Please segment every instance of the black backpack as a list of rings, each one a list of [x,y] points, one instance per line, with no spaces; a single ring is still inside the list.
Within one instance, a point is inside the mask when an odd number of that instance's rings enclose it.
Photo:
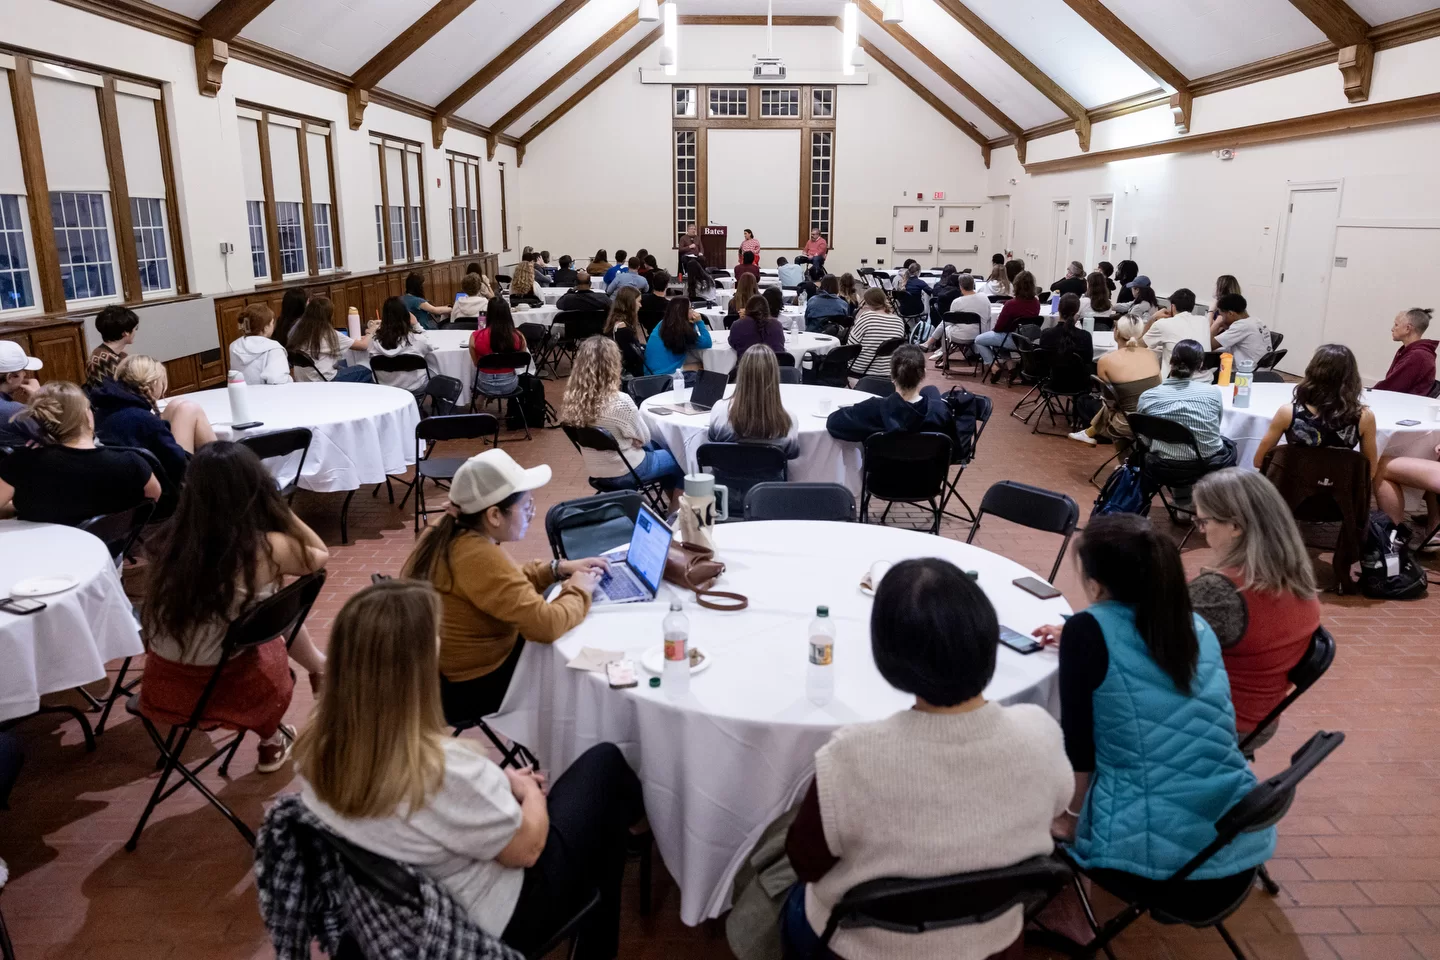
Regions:
[[[511,399],[507,416],[507,428],[513,430],[523,429],[527,425],[532,429],[556,425],[558,418],[546,399],[543,381],[527,373],[519,376],[520,397]],[[522,408],[524,412],[523,423],[520,414]]]
[[[1122,463],[1112,473],[1103,486],[1092,507],[1091,518],[1114,514],[1127,514],[1148,515],[1151,500],[1144,495],[1144,482],[1139,466]]]
[[[1361,560],[1360,590],[1364,596],[1374,599],[1407,600],[1423,598],[1428,590],[1426,573],[1414,559],[1407,545],[1408,531],[1396,525],[1383,511],[1376,510],[1371,512],[1365,532]]]
[[[976,396],[962,386],[956,386],[941,397],[950,410],[952,418],[952,438],[954,442],[954,450],[952,458],[954,462],[968,461],[973,454],[978,416],[978,402]]]

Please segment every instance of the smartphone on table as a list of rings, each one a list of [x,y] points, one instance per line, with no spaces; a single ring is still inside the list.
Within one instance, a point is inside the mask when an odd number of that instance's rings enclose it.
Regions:
[[[1034,577],[1022,577],[1012,581],[1013,585],[1038,598],[1044,600],[1052,599],[1061,596],[1061,592],[1051,585]]]
[[[33,614],[45,609],[48,605],[42,601],[28,598],[20,598],[10,597],[8,598],[0,598],[0,611],[18,615],[26,615]]]
[[[1008,627],[1000,625],[999,641],[1016,652],[1025,655],[1035,653],[1042,649],[1042,644],[1033,638],[1019,633]]]

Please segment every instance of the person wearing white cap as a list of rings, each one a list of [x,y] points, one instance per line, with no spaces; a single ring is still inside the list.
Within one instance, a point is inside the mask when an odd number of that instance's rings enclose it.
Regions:
[[[28,356],[17,342],[0,339],[0,445],[12,447],[21,446],[29,439],[23,431],[11,423],[12,419],[24,409],[26,403],[41,387],[32,374],[44,367],[40,359]]]
[[[536,510],[532,492],[550,481],[551,469],[545,464],[525,470],[501,449],[489,449],[471,458],[459,467],[449,489],[449,504],[440,520],[424,532],[403,567],[402,577],[429,581],[441,596],[440,661],[442,704],[447,721],[453,725],[487,716],[500,707],[525,641],[551,644],[582,621],[590,608],[592,593],[608,565],[600,558],[559,561],[534,561],[518,567],[499,544],[523,539]],[[563,578],[565,585],[549,603],[541,592]]]

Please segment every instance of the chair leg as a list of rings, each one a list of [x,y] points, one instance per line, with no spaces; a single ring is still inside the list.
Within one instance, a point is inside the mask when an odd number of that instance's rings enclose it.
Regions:
[[[108,717],[115,703],[120,697],[130,695],[131,687],[126,687],[124,681],[132,661],[132,657],[127,657],[122,661],[122,665],[110,692],[104,702],[104,706],[95,728],[95,735],[99,736],[103,734]],[[136,681],[132,681],[132,686]]]
[[[639,846],[640,915],[645,916],[651,915],[652,907],[653,851],[653,834],[647,833],[641,836],[633,838]]]
[[[1217,922],[1214,926],[1217,931],[1230,949],[1236,960],[1246,960],[1246,957],[1239,945],[1234,939],[1222,922]]]
[[[66,714],[75,719],[80,726],[85,740],[87,752],[94,752],[96,748],[95,735],[89,722],[82,711],[72,706],[66,705],[46,706],[42,705],[37,709],[36,714],[55,713]]]
[[[238,731],[231,744],[226,748],[226,754],[218,770],[219,774],[223,777],[228,777],[229,766],[237,751],[241,741],[244,737],[244,731]]]
[[[131,853],[135,850],[140,836],[151,814],[159,802],[172,770],[177,764],[177,759],[189,737],[189,729],[183,734],[173,752],[170,747],[178,728],[172,728],[168,739],[162,744],[157,731],[152,723],[142,716],[142,722],[151,739],[160,750],[163,758],[162,772],[131,836],[125,845],[125,849]]]
[[[1089,478],[1089,483],[1095,485],[1096,478],[1104,469],[1119,458],[1120,454],[1117,452],[1099,466]]]
[[[348,544],[348,511],[351,501],[357,491],[351,489],[347,494],[342,506],[340,517],[342,544]]]
[[[1269,874],[1266,867],[1263,863],[1258,870],[1258,877],[1262,886],[1267,893],[1272,896],[1277,896],[1280,892],[1280,887]]]

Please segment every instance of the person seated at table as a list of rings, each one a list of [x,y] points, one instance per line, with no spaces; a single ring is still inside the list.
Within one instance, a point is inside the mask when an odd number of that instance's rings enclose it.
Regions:
[[[537,274],[542,275],[545,279],[547,285],[555,285],[556,266],[552,265],[550,251],[546,250],[541,250],[537,255],[535,262]]]
[[[1358,447],[1369,463],[1371,478],[1379,477],[1375,414],[1363,401],[1363,385],[1353,351],[1341,344],[1324,344],[1317,348],[1300,383],[1295,386],[1292,403],[1280,405],[1256,451],[1253,463],[1256,468],[1262,468],[1266,458],[1283,437],[1288,445],[1352,450]]]
[[[106,379],[113,376],[128,347],[132,344],[138,331],[139,317],[132,309],[116,304],[112,304],[102,309],[95,318],[96,329],[102,341],[92,352],[87,362],[85,388],[94,390]]]
[[[1148,390],[1161,384],[1161,369],[1154,351],[1144,346],[1141,337],[1144,323],[1132,317],[1124,316],[1117,322],[1114,333],[1118,348],[1102,356],[1096,365],[1096,376],[1112,386],[1116,400],[1115,406],[1105,402],[1086,429],[1069,434],[1069,438],[1093,446],[1097,436],[1104,436],[1121,443],[1128,449],[1128,443],[1133,437],[1128,424],[1127,415],[1136,411],[1139,398]]]
[[[377,383],[398,388],[423,396],[430,377],[438,375],[439,369],[433,346],[424,335],[413,330],[410,321],[410,313],[404,300],[398,297],[389,297],[382,304],[380,325],[372,337],[368,349],[369,357],[419,356],[425,360],[425,368],[392,372],[373,372]]]
[[[819,292],[819,283],[827,273],[822,266],[812,263],[805,267],[804,278],[796,289],[797,297],[811,298]]]
[[[686,277],[686,295],[695,307],[710,307],[715,306],[716,287],[713,279],[701,263],[693,261]]]
[[[769,310],[769,314],[772,319],[780,319],[784,313],[784,295],[780,287],[768,286],[759,291],[759,295],[765,299]]]
[[[27,404],[40,389],[40,384],[33,374],[43,368],[43,361],[27,355],[17,342],[9,340],[0,340],[0,445],[11,449],[24,446],[32,439],[27,432],[12,423],[13,418],[25,410]]]
[[[612,268],[605,249],[599,249],[586,267],[586,272],[592,277],[606,278],[608,273]],[[617,255],[624,252],[617,251]],[[618,255],[616,259],[623,259]]]
[[[850,316],[850,304],[840,296],[840,278],[828,273],[820,282],[819,292],[806,302],[804,317],[806,330],[813,333],[820,332],[827,324],[836,323],[846,325]]]
[[[1374,389],[1425,396],[1430,396],[1435,386],[1437,341],[1423,338],[1432,318],[1433,310],[1426,308],[1413,308],[1398,313],[1392,325],[1391,339],[1401,344],[1384,378],[1375,384]]]
[[[228,626],[251,605],[279,591],[285,577],[309,574],[325,567],[330,556],[322,539],[292,512],[257,455],[243,444],[224,441],[206,445],[192,460],[176,511],[158,543],[146,542],[149,561],[146,594],[140,609],[147,650],[144,681],[139,697],[139,711],[154,723],[169,725],[187,723],[220,662]],[[283,634],[230,658],[206,706],[205,721],[230,729],[254,731],[260,738],[257,773],[271,773],[281,768],[289,757],[296,730],[282,721],[294,693],[290,659],[308,673],[312,691],[319,692],[326,661],[303,626],[287,651]]]
[[[1040,316],[1041,309],[1034,277],[1029,271],[1022,270],[1014,278],[1012,298],[1004,303],[992,329],[979,335],[973,343],[986,369],[994,365],[996,358],[995,349],[1014,349],[1013,336],[1019,329],[1022,322]]]
[[[669,303],[666,293],[670,280],[668,273],[659,269],[646,274],[647,289],[641,291],[639,311],[639,321],[647,335],[658,327],[665,315]]]
[[[521,468],[505,451],[491,448],[464,461],[451,482],[446,510],[421,535],[402,568],[401,578],[427,581],[440,595],[441,609],[439,662],[441,697],[445,721],[453,726],[481,718],[499,709],[526,641],[551,644],[581,622],[589,611],[593,590],[608,566],[603,560],[531,561],[519,567],[499,545],[523,539],[536,510],[532,491],[550,482],[550,467]],[[559,579],[566,583],[550,603],[543,592]]]
[[[1219,317],[1220,311],[1219,306],[1220,300],[1227,295],[1241,295],[1243,291],[1237,278],[1232,275],[1219,275],[1216,280],[1211,307],[1208,312],[1208,321],[1214,323]]]
[[[474,331],[469,338],[469,349],[472,361],[478,368],[482,358],[488,355],[521,352],[526,350],[526,340],[516,329],[511,308],[502,296],[492,300],[487,309],[487,323],[484,329]],[[475,385],[483,396],[504,397],[513,394],[518,386],[518,374],[514,369],[497,371],[477,370]]]
[[[417,330],[436,329],[442,319],[450,317],[453,307],[445,305],[436,305],[429,303],[425,296],[423,275],[417,272],[412,272],[405,278],[405,293],[402,298],[402,302],[412,317]]]
[[[533,275],[533,288],[552,286],[550,272],[545,267],[544,259],[540,253],[531,250],[528,255],[522,255],[522,262],[529,262]]]
[[[522,260],[512,268],[511,279],[509,290],[509,303],[513,306],[525,305],[538,307],[543,305],[543,301],[537,292],[536,281],[533,264]]]
[[[616,336],[621,330],[628,330],[632,337],[643,337],[644,333],[639,321],[640,293],[635,287],[622,288],[610,304],[603,333],[607,336]]]
[[[285,346],[272,337],[276,326],[276,317],[266,304],[250,304],[241,311],[237,323],[241,336],[230,344],[230,369],[239,371],[249,385],[284,384],[293,382]]]
[[[1237,366],[1244,360],[1255,365],[1273,349],[1270,330],[1248,314],[1246,298],[1238,294],[1228,294],[1217,302],[1217,318],[1211,323],[1211,335],[1212,349],[1231,353]]]
[[[770,316],[770,307],[763,295],[752,298],[746,307],[745,316],[738,320],[730,327],[728,344],[739,360],[752,346],[763,344],[776,353],[783,352],[785,348],[785,332],[780,321]]]
[[[559,287],[574,287],[579,274],[574,268],[574,259],[567,255],[563,255],[559,258],[558,265],[552,276],[553,285]]]
[[[612,275],[606,282],[605,292],[612,297],[616,296],[621,288],[628,286],[634,287],[643,294],[648,291],[650,287],[647,278],[638,272],[641,262],[637,257],[630,257],[625,269]]]
[[[1060,298],[1056,323],[1042,331],[1039,341],[1039,348],[1054,353],[1054,364],[1067,366],[1072,356],[1081,364],[1088,379],[1089,365],[1093,360],[1093,339],[1091,333],[1079,325],[1078,320],[1081,298],[1073,293],[1065,293]]]
[[[977,338],[984,323],[991,315],[991,305],[988,295],[976,291],[976,279],[970,272],[956,275],[958,296],[951,298],[941,315],[950,321],[956,314],[969,313],[979,318],[981,324],[947,322],[937,328],[924,346],[924,350],[935,350],[943,336],[953,343],[972,342]],[[941,359],[937,353],[932,359]]]
[[[1015,258],[1006,261],[1005,266],[1006,275],[1013,287],[1020,273],[1025,272],[1026,268],[1025,262],[1021,259]]]
[[[738,277],[734,294],[728,302],[725,323],[727,327],[732,326],[737,319],[745,315],[745,308],[750,300],[759,295],[760,288],[757,277],[747,274],[742,274]]]
[[[654,255],[646,253],[642,250],[641,256],[642,266],[640,271],[642,275],[648,277],[650,273],[659,269],[658,262]],[[693,259],[689,262],[693,265],[703,269],[703,264],[695,264]],[[683,275],[684,267],[683,262],[681,268]]]
[[[950,409],[934,386],[925,385],[926,361],[924,353],[918,346],[907,344],[897,348],[892,359],[890,374],[895,390],[887,396],[876,396],[848,406],[838,408],[829,414],[826,423],[827,430],[835,439],[859,443],[875,433],[917,432],[935,432],[950,435],[954,424]]]
[[[1204,351],[1198,342],[1186,340],[1177,344],[1172,352],[1168,378],[1140,395],[1135,412],[1170,420],[1190,429],[1195,445],[1157,440],[1150,445],[1146,463],[1153,477],[1170,487],[1176,504],[1182,509],[1189,510],[1193,483],[1211,470],[1235,465],[1238,454],[1235,444],[1220,434],[1223,403],[1219,389],[1205,380],[1197,380],[1195,374],[1203,367]]]
[[[1097,269],[1105,279],[1107,289],[1111,294],[1115,293],[1117,286],[1113,278],[1115,272],[1115,268],[1114,264],[1108,261],[1100,261],[1097,265]]]
[[[1215,822],[1258,783],[1238,745],[1234,712],[1220,644],[1210,626],[1192,608],[1180,555],[1172,539],[1136,514],[1114,514],[1093,518],[1077,537],[1075,554],[1083,590],[1092,605],[1060,625],[1042,627],[1033,632],[1046,643],[1059,642],[1059,691],[1065,749],[1075,773],[1074,796],[1053,828],[1073,860],[1101,886],[1128,900],[1162,893],[1161,884],[1215,838]],[[1180,888],[1188,903],[1230,904],[1274,851],[1277,831],[1272,827],[1242,835],[1202,864]]]
[[[585,956],[612,957],[617,953],[621,888],[630,829],[645,824],[641,785],[619,750],[610,742],[595,745],[575,759],[549,788],[536,770],[503,770],[472,742],[449,736],[441,720],[436,633],[443,623],[434,591],[423,583],[388,581],[363,588],[342,606],[330,634],[330,668],[312,718],[294,747],[303,803],[329,831],[372,853],[406,864],[440,882],[480,930],[529,955],[550,938],[598,891],[601,901],[577,930]]]
[[[859,377],[871,374],[884,375],[888,373],[888,364],[884,359],[876,365],[875,355],[878,348],[888,341],[906,336],[905,321],[893,312],[888,296],[880,288],[869,288],[863,295],[860,313],[851,329],[847,344],[858,344],[862,348],[850,367],[850,375]]]
[[[1123,260],[1116,267],[1116,277],[1119,287],[1119,293],[1115,300],[1116,304],[1127,304],[1133,300],[1133,294],[1132,285],[1139,276],[1139,266],[1134,260]]]
[[[1196,296],[1189,288],[1180,288],[1170,295],[1170,305],[1152,314],[1146,325],[1144,344],[1152,349],[1160,348],[1162,368],[1168,368],[1171,354],[1175,345],[1182,340],[1193,340],[1199,343],[1207,343],[1209,336],[1209,322],[1204,313],[1195,313]],[[1208,379],[1211,373],[1202,369],[1197,375]]]
[[[333,324],[333,303],[326,297],[315,297],[308,302],[305,313],[290,332],[288,346],[289,352],[303,354],[313,362],[313,367],[294,366],[293,373],[296,382],[321,382],[325,381],[374,383],[374,378],[369,368],[359,364],[340,366],[348,350],[368,351],[372,336],[379,325],[379,318],[369,321],[364,336],[354,340],[346,334],[338,331]]]
[[[781,286],[790,289],[796,289],[804,278],[804,266],[798,263],[792,263],[784,257],[778,257],[777,262],[777,273]]]
[[[760,276],[760,270],[757,260],[757,254],[748,250],[741,252],[741,262],[731,270],[737,282],[744,275],[752,275],[758,280]]]
[[[572,289],[560,297],[556,303],[557,310],[563,312],[577,311],[582,312],[608,310],[612,307],[612,299],[602,292],[592,288],[591,277],[587,274],[577,274],[572,284]]]
[[[846,304],[850,315],[853,319],[859,308],[861,292],[863,285],[858,282],[854,274],[847,272],[840,275],[839,280],[839,293],[842,299]]]
[[[663,320],[650,331],[645,348],[645,366],[647,375],[669,375],[678,369],[684,371],[699,371],[703,369],[701,353],[712,346],[711,332],[701,316],[691,309],[687,298],[678,297],[669,301]]]
[[[650,256],[646,248],[641,248],[635,253],[635,258],[639,263],[639,267],[634,272],[638,273],[642,276],[647,276],[652,268],[650,260]]]
[[[461,320],[477,320],[477,327],[483,323],[486,308],[489,302],[494,296],[493,289],[485,276],[480,272],[471,273],[467,272],[462,279],[461,286],[462,293],[452,306],[449,319],[452,323]]]
[[[978,288],[979,292],[989,297],[1010,297],[1012,293],[1012,286],[1002,263],[992,268],[985,283]]]
[[[288,288],[282,298],[280,312],[276,320],[276,325],[271,337],[282,345],[288,344],[289,333],[302,316],[309,301],[309,294],[302,288]]]
[[[798,878],[782,908],[781,929],[787,957],[808,960],[831,956],[817,945],[835,904],[860,883],[885,877],[940,877],[1004,867],[1052,852],[1051,824],[1065,810],[1075,785],[1059,725],[1043,708],[1029,703],[1006,706],[986,699],[985,691],[996,671],[999,621],[991,601],[969,576],[946,559],[928,558],[898,562],[878,584],[869,626],[871,652],[878,672],[895,689],[915,697],[914,706],[880,721],[841,726],[815,754],[815,773],[786,836],[786,851]],[[839,930],[829,946],[836,954],[851,958],[1019,958],[1024,952],[1022,909],[1018,906],[989,921],[912,935],[871,928]]]
[[[752,346],[739,358],[733,396],[717,402],[710,412],[708,439],[717,442],[750,442],[770,444],[781,448],[790,460],[799,456],[798,421],[784,409],[780,390],[779,367],[774,350],[762,343]]]
[[[1051,284],[1049,288],[1051,292],[1057,292],[1063,295],[1073,293],[1078,297],[1085,294],[1088,288],[1083,264],[1078,261],[1072,261],[1068,264],[1065,276]]]
[[[1288,505],[1268,479],[1258,472],[1234,467],[1210,473],[1194,487],[1196,523],[1218,558],[1190,583],[1189,592],[1195,612],[1205,619],[1217,636],[1229,681],[1237,732],[1242,738],[1252,732],[1289,692],[1288,673],[1307,652],[1311,638],[1320,625],[1320,608],[1312,563]]]
[[[1407,525],[1405,489],[1421,490],[1426,506],[1425,528],[1417,534],[1421,538],[1440,527],[1440,461],[1440,444],[1434,450],[1435,460],[1418,457],[1388,457],[1381,460],[1375,490],[1376,504],[1398,525]],[[1413,548],[1422,553],[1431,553],[1440,548],[1440,538],[1412,541]]]
[[[1115,312],[1105,280],[1104,275],[1097,271],[1089,274],[1086,279],[1087,289],[1081,300],[1079,317],[1082,321],[1088,319],[1099,320],[1094,326],[1097,329],[1113,328]]]
[[[157,458],[163,474],[162,483],[169,491],[177,491],[182,484],[189,459],[198,449],[216,440],[216,434],[203,408],[195,401],[180,397],[171,399],[161,413],[157,405],[168,391],[168,378],[164,363],[144,355],[128,355],[117,368],[115,376],[90,393],[96,436],[106,447],[125,447],[146,450]]]
[[[632,270],[629,266],[626,250],[617,249],[614,263],[606,268],[603,278],[603,283],[607,287],[617,275],[623,274]],[[637,268],[639,263],[637,258],[636,262]]]
[[[911,260],[897,282],[897,297],[901,311],[907,316],[918,316],[924,312],[924,303],[923,294],[934,295],[933,288],[920,277],[921,267],[917,262]]]
[[[96,446],[91,405],[80,387],[64,381],[52,381],[39,388],[11,424],[30,438],[34,444],[0,459],[0,508],[12,506],[18,520],[74,526],[91,518],[134,508],[146,499],[156,501],[162,496],[162,484],[139,452]]]

